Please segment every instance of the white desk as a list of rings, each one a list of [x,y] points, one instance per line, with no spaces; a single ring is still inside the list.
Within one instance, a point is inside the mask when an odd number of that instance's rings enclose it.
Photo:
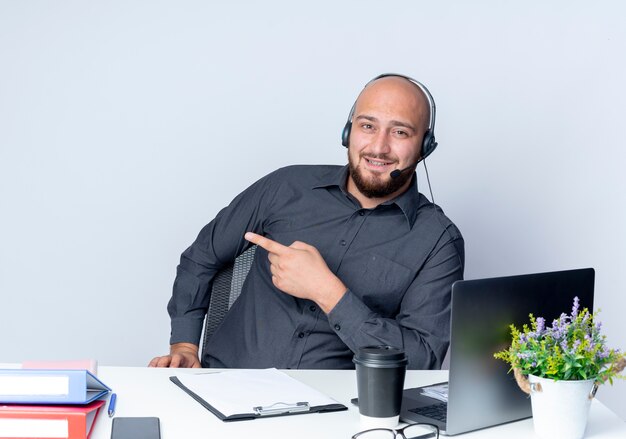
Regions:
[[[347,406],[349,411],[319,414],[310,414],[224,423],[217,418],[169,380],[169,376],[188,373],[199,373],[200,369],[162,369],[100,366],[98,370],[98,376],[118,394],[116,416],[156,416],[160,418],[162,439],[258,438],[284,438],[347,439],[360,430],[358,409],[349,402],[356,395],[355,371],[316,371],[300,370],[286,371],[293,377],[317,389]],[[615,438],[626,438],[626,423],[598,401],[594,400],[591,410],[586,439]],[[520,421],[456,436],[461,439],[527,439],[535,437],[531,419]],[[447,380],[447,371],[408,371],[405,387],[415,387]],[[109,439],[112,420],[104,413],[99,416],[92,439]]]

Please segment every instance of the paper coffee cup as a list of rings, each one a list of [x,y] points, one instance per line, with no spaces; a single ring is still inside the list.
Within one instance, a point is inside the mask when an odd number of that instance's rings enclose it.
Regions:
[[[358,398],[359,411],[361,415],[362,424],[373,425],[369,428],[393,428],[397,426],[400,413],[406,368],[408,360],[403,350],[389,346],[370,346],[359,349],[353,360],[356,366]]]

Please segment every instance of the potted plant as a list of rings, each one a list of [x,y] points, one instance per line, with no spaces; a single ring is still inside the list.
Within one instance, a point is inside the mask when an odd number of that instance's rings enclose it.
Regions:
[[[493,355],[510,364],[520,388],[530,394],[535,432],[542,438],[581,439],[584,434],[591,400],[595,395],[598,385],[617,377],[626,365],[626,356],[618,349],[609,349],[606,345],[606,336],[601,334],[601,323],[596,321],[597,312],[591,315],[586,307],[579,312],[579,299],[575,296],[571,314],[563,314],[552,322],[552,326],[546,326],[545,318],[530,316],[530,325],[524,324],[521,331],[513,325],[510,326],[512,341],[509,348]]]

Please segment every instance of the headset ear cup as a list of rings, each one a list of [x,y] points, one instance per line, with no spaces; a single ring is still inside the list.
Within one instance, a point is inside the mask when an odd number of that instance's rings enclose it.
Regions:
[[[437,146],[434,135],[430,129],[425,133],[422,145],[421,161],[424,159],[434,151]]]
[[[349,145],[349,140],[351,131],[352,123],[350,120],[348,120],[342,132],[342,145],[347,148]]]

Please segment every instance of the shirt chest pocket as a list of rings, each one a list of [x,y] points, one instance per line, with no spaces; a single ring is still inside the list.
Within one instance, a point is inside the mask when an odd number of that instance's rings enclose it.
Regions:
[[[360,269],[355,270],[356,275],[352,280],[352,292],[356,294],[374,311],[383,315],[392,317],[396,314],[404,295],[414,276],[412,271],[407,267],[378,254],[371,253],[365,261],[361,260],[361,264]]]

